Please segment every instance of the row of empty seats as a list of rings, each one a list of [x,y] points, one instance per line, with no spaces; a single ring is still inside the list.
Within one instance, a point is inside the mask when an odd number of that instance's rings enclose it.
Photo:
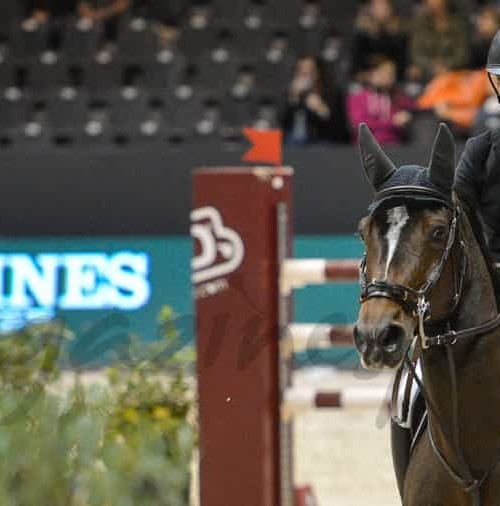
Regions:
[[[333,37],[341,38],[328,25],[320,15],[316,14],[303,17],[303,23],[298,23],[294,29],[283,31],[254,22],[242,23],[241,26],[223,27],[219,25],[205,24],[199,25],[195,17],[181,32],[179,39],[175,44],[176,52],[191,61],[199,59],[208,51],[218,48],[224,48],[231,52],[239,59],[246,62],[254,62],[260,60],[269,49],[285,45],[295,54],[320,54],[327,40]],[[146,18],[132,18],[127,20],[126,29],[121,30],[116,45],[116,56],[122,63],[139,64],[156,59],[167,43],[163,42],[154,27],[154,23]],[[64,31],[61,51],[64,55],[65,60],[72,64],[84,64],[93,59],[102,47],[102,26],[87,19],[69,20]],[[22,23],[15,31],[9,43],[4,45],[2,53],[17,63],[30,63],[37,60],[43,52],[52,50],[49,43],[49,25],[41,25],[34,21]]]
[[[156,59],[140,66],[124,65],[114,60],[111,53],[102,52],[94,59],[83,66],[72,66],[64,59],[53,53],[47,53],[28,67],[20,66],[8,59],[0,61],[0,90],[12,87],[27,89],[42,100],[53,91],[63,87],[83,88],[94,98],[104,100],[117,89],[128,85],[141,86],[153,97],[161,98],[173,92],[179,85],[188,84],[194,86],[202,93],[209,96],[218,96],[233,90],[236,95],[249,94],[254,88],[267,95],[281,95],[288,85],[293,70],[294,58],[286,53],[279,53],[274,58],[272,53],[258,64],[245,65],[235,59],[225,50],[215,50],[199,60],[196,64],[188,64],[184,59],[174,56],[172,52],[166,49],[161,52]]]
[[[7,89],[0,98],[0,141],[4,146],[24,140],[39,141],[49,140],[63,144],[88,141],[99,142],[113,140],[120,142],[143,139],[154,139],[165,138],[176,142],[194,137],[208,139],[218,136],[227,139],[238,138],[243,125],[265,128],[275,128],[279,122],[279,104],[270,99],[256,96],[239,99],[231,96],[221,102],[201,100],[189,86],[178,87],[176,93],[163,103],[151,102],[142,90],[132,87],[126,87],[110,99],[107,106],[92,103],[87,95],[73,88],[65,88],[49,97],[44,107],[38,107],[17,88]]]
[[[177,86],[186,82],[209,94],[220,94],[232,89],[258,88],[259,93],[280,95],[289,82],[293,65],[301,47],[307,54],[318,54],[331,65],[338,63],[342,52],[341,39],[320,30],[306,29],[295,42],[283,33],[275,32],[262,33],[261,29],[243,29],[237,35],[223,30],[217,32],[212,44],[200,37],[182,37],[178,45],[162,48],[151,42],[158,39],[152,30],[145,30],[151,24],[144,18],[130,19],[128,34],[134,34],[119,46],[100,48],[95,37],[98,31],[90,22],[79,20],[72,28],[70,41],[65,51],[57,52],[44,49],[41,39],[43,30],[39,27],[32,32],[23,30],[23,36],[10,48],[4,48],[0,53],[0,89],[16,86],[23,88],[29,87],[42,98],[54,88],[67,86],[86,87],[91,95],[103,100],[114,89],[127,85],[139,85],[149,90],[153,96],[161,97]]]
[[[112,44],[104,38],[105,26],[86,19],[69,18],[56,26],[23,19],[10,24],[7,36],[0,49],[0,141],[3,146],[22,144],[26,142],[69,144],[75,142],[97,142],[160,139],[177,142],[185,138],[238,140],[242,126],[274,127],[279,124],[279,113],[291,79],[296,58],[305,54],[317,55],[330,64],[328,69],[336,74],[342,51],[342,31],[351,26],[342,16],[352,17],[355,5],[333,6],[331,1],[281,0],[252,1],[214,0],[203,5],[193,5],[182,20],[178,39],[166,39],[158,20],[138,12],[126,14],[119,22],[116,39]],[[53,47],[54,29],[57,33],[58,45]]]
[[[185,32],[190,30],[199,31],[213,27],[231,27],[238,28],[242,26],[257,28],[264,27],[287,30],[299,24],[306,26],[315,18],[320,18],[343,33],[348,33],[351,22],[360,2],[337,2],[329,0],[214,0],[207,2],[194,0],[189,8],[177,9],[181,31]],[[25,20],[21,2],[7,2],[8,5],[2,6],[2,17],[0,17],[0,32],[7,40],[15,35],[21,26],[30,31],[38,31],[36,25],[22,24]],[[133,1],[134,7],[122,18],[119,28],[119,35],[128,31],[130,18],[142,18],[154,21],[165,22],[172,19],[171,0],[167,2],[157,2],[153,9],[141,8]],[[65,41],[69,43],[75,22],[70,20]],[[136,26],[137,32],[147,31],[147,27]]]

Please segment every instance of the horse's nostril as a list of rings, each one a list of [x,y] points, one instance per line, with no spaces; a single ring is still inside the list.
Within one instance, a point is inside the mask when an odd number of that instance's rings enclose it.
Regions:
[[[397,325],[389,325],[381,332],[380,337],[380,343],[386,352],[391,353],[395,353],[404,340],[405,334],[404,330],[401,326]]]
[[[364,339],[362,334],[358,328],[357,324],[353,330],[353,336],[355,344],[359,351],[363,353],[365,352],[367,347],[366,340]]]

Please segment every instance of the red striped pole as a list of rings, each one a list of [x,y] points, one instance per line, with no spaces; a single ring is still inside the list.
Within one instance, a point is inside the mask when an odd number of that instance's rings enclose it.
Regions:
[[[323,284],[331,282],[351,282],[359,280],[359,276],[360,260],[353,259],[345,260],[303,259],[287,259],[283,264],[281,268],[281,290],[283,295],[289,295],[292,290],[311,285]]]
[[[360,260],[354,259],[350,259],[348,260],[330,260],[326,262],[325,271],[325,277],[327,282],[336,281],[334,282],[349,281],[353,281],[357,282],[359,280],[360,264]]]
[[[319,391],[315,389],[303,387],[295,387],[288,389],[285,393],[282,405],[282,415],[284,419],[289,419],[305,411],[327,408],[332,409],[370,409],[381,406],[385,408],[389,405],[388,389],[385,387],[366,386],[368,387],[353,387],[340,390],[324,391]]]

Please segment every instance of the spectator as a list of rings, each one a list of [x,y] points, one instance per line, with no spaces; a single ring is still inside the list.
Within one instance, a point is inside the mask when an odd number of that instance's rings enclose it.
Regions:
[[[442,74],[431,81],[417,101],[419,108],[428,111],[432,109],[439,120],[445,121],[456,128],[455,134],[461,135],[466,134],[473,125],[475,117],[489,94],[489,86],[487,74],[482,70],[462,70]]]
[[[483,69],[488,55],[490,45],[493,38],[500,27],[500,17],[498,9],[495,7],[490,5],[482,8],[476,18],[474,25],[474,31],[472,39],[471,56],[470,67],[473,69]]]
[[[466,67],[469,61],[468,37],[466,24],[462,18],[455,14],[451,13],[447,0],[424,0],[424,10],[416,19],[410,43],[411,65],[409,71],[409,77],[414,80],[427,82],[434,77],[448,71]]]
[[[93,21],[102,22],[104,23],[106,40],[115,40],[117,33],[119,17],[130,8],[131,0],[84,0],[79,3],[78,9],[79,15],[83,18],[87,18]]]
[[[358,80],[363,81],[374,57],[382,55],[396,63],[398,79],[403,80],[405,76],[407,63],[407,36],[400,18],[395,15],[392,0],[370,0],[366,6],[362,7],[355,23],[352,56],[352,68],[353,76]]]
[[[290,86],[283,121],[286,142],[294,144],[304,144],[318,142],[347,142],[347,137],[344,104],[340,92],[328,89],[323,79],[317,62],[312,57],[304,57],[297,62],[294,76]]]
[[[403,142],[406,128],[412,119],[412,112],[415,107],[413,100],[401,93],[396,86],[396,64],[388,59],[381,59],[373,67],[369,74],[367,86],[351,94],[347,101],[347,107],[350,124],[355,138],[360,123],[366,122],[378,141],[383,144],[399,144]]]

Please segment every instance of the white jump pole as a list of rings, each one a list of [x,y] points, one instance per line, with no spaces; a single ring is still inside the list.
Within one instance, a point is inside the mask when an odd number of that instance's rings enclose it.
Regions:
[[[381,406],[388,408],[389,402],[388,391],[386,387],[373,386],[371,387],[348,387],[341,390],[333,391],[320,391],[314,388],[298,387],[294,387],[287,390],[284,395],[281,413],[283,418],[288,420],[296,416],[301,413],[318,409],[372,409]]]
[[[287,259],[282,263],[281,270],[281,292],[283,296],[288,296],[292,290],[302,288],[308,285],[319,285],[331,282],[350,282],[359,280],[359,271],[360,261],[351,259],[347,260],[304,259]]]
[[[287,329],[283,332],[283,336],[281,340],[281,352],[287,356],[310,349],[330,349],[336,347],[353,345],[353,325],[314,324],[300,324],[297,323],[288,325]]]

